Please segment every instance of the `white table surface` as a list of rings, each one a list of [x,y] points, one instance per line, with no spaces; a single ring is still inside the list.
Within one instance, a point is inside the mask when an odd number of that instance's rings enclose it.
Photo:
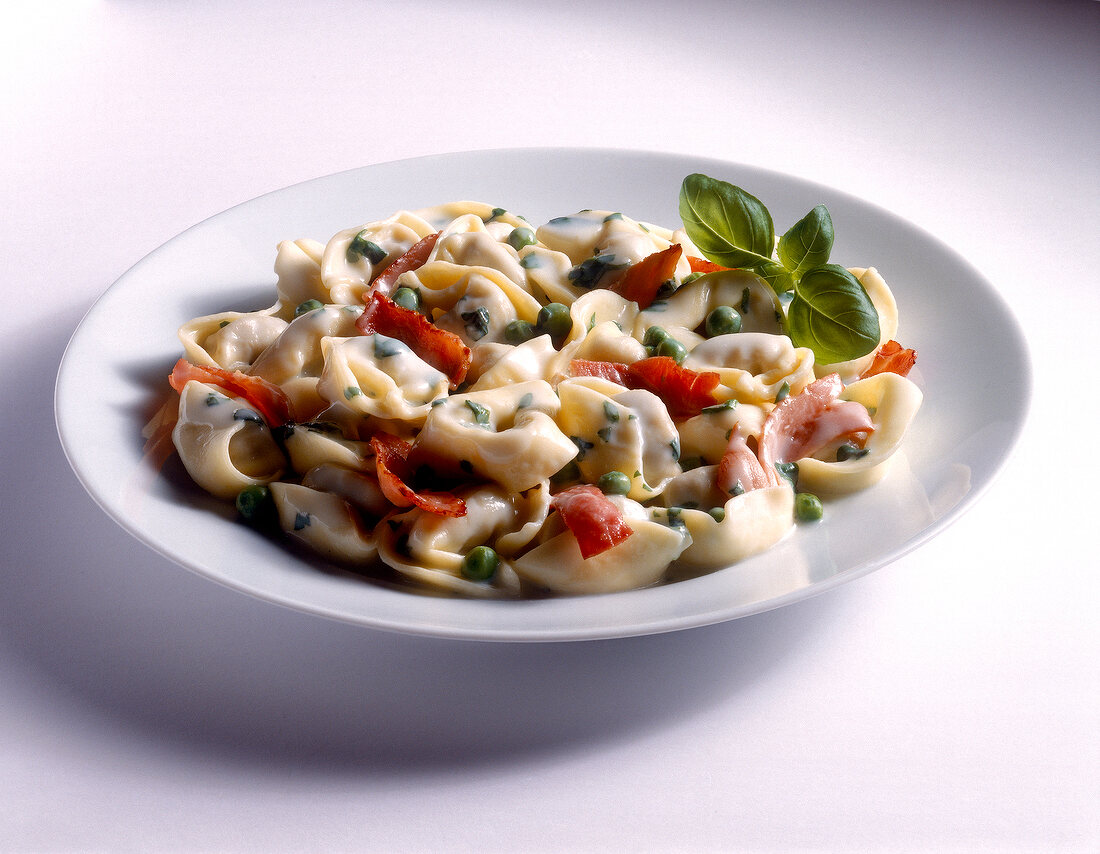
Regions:
[[[9,3],[0,30],[0,401],[0,849],[7,851],[1100,851],[1100,712],[1097,403],[1100,4],[1093,2],[908,3],[644,2],[163,3],[103,2]],[[64,344],[94,299],[139,258],[196,221],[274,188],[365,164],[449,151],[546,145],[623,147],[704,155],[766,167],[847,190],[901,215],[967,255],[1016,309],[1030,342],[1036,389],[1025,435],[986,496],[938,538],[876,573],[799,604],[714,627],[627,640],[541,645],[454,642],[392,634],[327,621],[254,600],[185,571],[134,540],[100,511],[71,474],[53,427],[52,386]]]

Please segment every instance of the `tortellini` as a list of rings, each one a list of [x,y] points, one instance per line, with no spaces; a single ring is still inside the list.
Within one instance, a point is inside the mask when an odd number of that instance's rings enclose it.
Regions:
[[[172,374],[180,405],[170,437],[194,483],[320,559],[433,594],[496,598],[614,593],[657,585],[688,573],[719,571],[768,549],[790,534],[798,516],[795,487],[825,496],[867,488],[885,476],[922,401],[917,384],[881,366],[875,352],[843,364],[823,365],[786,335],[785,302],[756,273],[697,264],[701,253],[685,234],[610,211],[586,210],[536,226],[515,212],[476,201],[460,201],[391,215],[339,231],[324,243],[309,238],[283,241],[275,249],[275,304],[258,311],[227,311],[191,319],[178,330],[184,356]],[[875,268],[853,268],[879,315],[881,344],[897,348],[898,308],[889,287]],[[798,430],[800,458],[771,465],[775,433]],[[662,273],[638,291],[639,263],[657,253]],[[735,325],[711,322],[736,314]]]
[[[833,450],[833,460],[806,458],[799,462],[800,483],[808,489],[824,494],[840,494],[865,489],[882,479],[889,470],[889,466],[922,402],[923,394],[912,381],[893,373],[883,373],[849,384],[842,393],[840,398],[862,403],[871,415],[875,428],[859,451],[847,459],[838,461]]]
[[[474,474],[517,492],[531,488],[557,472],[577,454],[577,447],[554,421],[562,405],[548,382],[537,380],[478,392],[452,395],[432,408],[415,445],[425,458],[435,460],[452,473]]]
[[[247,368],[287,327],[287,322],[267,311],[246,313],[227,312],[194,319],[179,330],[179,337],[184,348],[184,355],[192,364],[211,365],[233,370]]]
[[[549,590],[573,594],[609,593],[650,586],[660,580],[670,563],[680,556],[692,540],[686,529],[654,521],[652,512],[637,502],[621,496],[613,496],[610,500],[616,504],[633,533],[624,543],[592,557],[583,558],[576,538],[566,529],[552,536],[514,561],[515,571],[529,582]]]
[[[193,380],[185,386],[180,395],[179,414],[172,438],[180,458],[193,480],[206,491],[219,498],[234,498],[244,488],[273,481],[281,475],[286,466],[286,458],[261,416],[244,401],[229,397],[218,387]]]
[[[691,351],[684,362],[685,366],[697,371],[714,371],[720,376],[719,395],[725,400],[733,399],[743,403],[764,404],[773,403],[783,390],[790,394],[797,394],[815,379],[813,352],[806,348],[795,347],[787,336],[762,333],[745,332],[717,336],[701,343]]]
[[[639,502],[659,495],[666,483],[682,471],[678,463],[681,453],[679,437],[676,427],[659,397],[647,390],[628,390],[612,382],[598,378],[570,378],[557,385],[562,406],[557,420],[561,429],[577,445],[575,461],[585,482],[597,482],[606,472],[617,471],[626,474],[630,481],[629,496]]]
[[[389,419],[420,422],[426,417],[434,400],[447,396],[448,378],[443,373],[424,362],[408,345],[397,339],[378,334],[345,338],[322,338],[320,343],[324,364],[317,387],[318,393],[327,401],[344,405],[358,413]]]

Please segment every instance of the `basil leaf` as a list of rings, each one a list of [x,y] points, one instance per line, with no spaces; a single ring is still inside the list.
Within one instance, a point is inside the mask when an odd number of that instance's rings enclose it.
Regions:
[[[776,294],[780,295],[789,291],[794,287],[795,277],[788,269],[778,262],[774,261],[769,261],[758,266],[754,271],[768,283]]]
[[[758,199],[732,184],[696,173],[686,177],[682,184],[679,201],[679,213],[689,238],[707,259],[727,267],[752,269],[763,263],[771,261],[775,241],[773,221],[766,207]]]
[[[811,269],[824,265],[828,262],[834,239],[834,230],[830,214],[824,205],[818,205],[786,232],[780,239],[778,245],[778,256],[784,266],[797,276]]]
[[[806,272],[795,286],[794,294],[787,313],[788,333],[795,345],[812,349],[819,364],[829,364],[848,361],[871,352],[879,343],[880,331],[877,311],[863,287],[849,271],[839,265],[826,264]]]

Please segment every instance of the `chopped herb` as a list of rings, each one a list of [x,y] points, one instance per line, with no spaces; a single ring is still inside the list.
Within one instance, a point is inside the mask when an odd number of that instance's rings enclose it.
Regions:
[[[702,408],[700,413],[711,414],[720,414],[732,410],[739,404],[735,399],[730,399],[721,403]]]
[[[702,456],[691,456],[689,457],[683,457],[679,460],[682,470],[687,471],[702,467],[706,463]]]
[[[342,435],[343,432],[337,424],[329,421],[312,421],[303,423],[301,426],[309,430],[317,432],[338,435]]]
[[[259,414],[250,408],[239,408],[233,411],[233,420],[244,421],[257,423],[263,425],[265,422]]]
[[[578,453],[575,459],[578,460],[583,460],[588,450],[592,449],[594,447],[594,443],[589,442],[578,436],[569,436],[570,440],[578,447]]]
[[[838,462],[861,459],[871,452],[869,448],[861,448],[851,442],[847,442],[837,447],[836,458]]]
[[[517,410],[523,409],[532,405],[533,401],[533,394],[530,392],[526,392],[519,400],[517,404]]]
[[[346,254],[347,261],[354,264],[361,258],[366,258],[372,265],[377,264],[387,257],[387,251],[366,237],[367,230],[365,229],[357,234],[349,244]]]
[[[351,400],[352,398],[362,394],[361,389],[355,386],[350,386],[344,389],[344,395],[346,399]]]
[[[226,320],[222,320],[219,324],[219,329],[223,328],[228,325],[229,325],[230,321]]]
[[[664,301],[676,291],[677,287],[676,280],[672,277],[660,283],[655,295],[655,301]]]
[[[674,439],[669,442],[670,449],[671,449],[674,461],[678,461],[681,453],[680,444],[678,439]]]
[[[736,497],[744,494],[745,490],[740,480],[738,480],[728,491],[730,495]]]
[[[747,287],[743,289],[740,305],[740,314],[744,315],[749,312],[750,304],[750,298],[751,296],[750,289]]]
[[[380,359],[394,356],[408,349],[406,345],[398,340],[375,334],[373,351],[375,357]]]
[[[603,410],[608,421],[617,422],[620,420],[620,415],[618,409],[609,401],[605,400],[603,404]]]
[[[442,405],[446,403],[448,398],[446,397],[442,397],[431,401],[430,406],[433,408]]]
[[[590,317],[587,324],[587,331],[591,331],[594,327],[596,323],[596,316],[594,312]]]
[[[206,406],[214,406],[219,404],[228,399],[221,395],[212,392],[207,394],[205,401]]]
[[[488,425],[490,416],[489,410],[482,405],[472,400],[467,399],[465,402],[467,406],[473,414],[477,424],[482,425]]]
[[[420,311],[422,303],[421,295],[419,289],[411,288],[402,286],[393,293],[392,301],[397,305],[413,311]]]
[[[612,428],[609,426],[597,430],[597,436],[604,442],[610,442],[610,435]]]
[[[293,530],[298,531],[303,529],[311,524],[311,518],[309,514],[298,512],[295,517],[293,528]]]
[[[571,269],[568,275],[569,280],[575,285],[588,289],[595,288],[604,274],[610,270],[622,268],[626,265],[616,263],[614,255],[599,255],[583,261]]]
[[[580,479],[580,471],[576,461],[570,461],[561,469],[550,478],[552,485],[559,486],[568,483],[574,482]]]
[[[682,518],[682,509],[677,507],[672,507],[667,509],[667,518],[669,526],[675,528],[684,528],[685,524]]]
[[[781,386],[775,397],[775,403],[780,403],[790,395],[790,387],[789,383],[785,381]]]
[[[654,312],[663,312],[667,310],[668,306],[667,300],[655,300],[645,311]]]
[[[480,307],[473,311],[462,313],[461,317],[465,324],[465,330],[472,340],[479,340],[485,336],[489,331],[490,317],[488,310],[484,307]]]
[[[603,221],[606,223],[615,220],[622,220],[624,215],[620,212],[615,212],[606,216]]]
[[[300,303],[295,309],[294,314],[295,318],[305,314],[324,307],[320,300],[314,299],[310,299]]]
[[[529,252],[521,257],[520,262],[521,267],[528,269],[534,269],[542,266],[542,261],[539,255],[534,252]]]

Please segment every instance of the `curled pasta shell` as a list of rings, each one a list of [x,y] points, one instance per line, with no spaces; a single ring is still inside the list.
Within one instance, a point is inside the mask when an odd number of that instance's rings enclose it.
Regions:
[[[337,495],[294,483],[273,482],[270,486],[281,528],[288,536],[328,559],[345,564],[360,565],[372,562],[378,553],[373,535],[363,524],[354,508]]]
[[[575,536],[566,530],[551,537],[513,561],[517,573],[527,581],[549,591],[566,594],[591,594],[616,592],[649,586],[661,580],[669,564],[677,558],[692,541],[686,530],[666,525],[652,520],[650,512],[636,502],[621,496],[608,496],[619,505],[632,534],[622,543],[589,558],[583,558]]]
[[[243,402],[227,396],[217,387],[193,380],[187,383],[180,395],[178,419],[172,434],[173,443],[183,464],[194,481],[206,491],[220,498],[232,499],[245,487],[271,482],[281,475],[286,465],[285,457],[261,418]]]
[[[864,405],[871,414],[875,428],[863,447],[869,452],[863,456],[842,461],[829,461],[806,457],[798,461],[800,488],[825,495],[847,493],[867,488],[882,479],[888,471],[895,452],[899,449],[904,435],[922,403],[923,395],[919,388],[909,380],[894,373],[883,373],[849,384],[840,395],[841,399],[855,401]]]

